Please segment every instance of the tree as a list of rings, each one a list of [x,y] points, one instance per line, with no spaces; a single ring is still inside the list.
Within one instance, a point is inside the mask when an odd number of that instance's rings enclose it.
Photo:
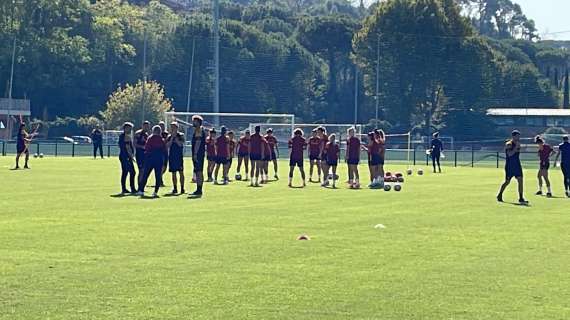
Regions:
[[[564,83],[563,102],[563,108],[570,108],[570,87],[569,72],[567,68],[565,72]]]
[[[118,88],[109,98],[101,114],[108,128],[117,128],[127,121],[140,121],[147,120],[155,123],[163,119],[164,112],[169,111],[172,107],[171,101],[165,97],[164,90],[162,86],[156,82],[148,82],[144,84],[145,88],[143,98],[143,83],[140,81],[134,86],[127,84],[126,86]]]

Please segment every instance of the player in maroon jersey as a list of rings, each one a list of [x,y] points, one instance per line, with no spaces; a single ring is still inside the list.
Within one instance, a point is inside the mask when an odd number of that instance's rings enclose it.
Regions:
[[[327,165],[332,171],[333,188],[336,188],[337,172],[338,161],[340,154],[340,147],[336,140],[335,134],[331,134],[329,137],[329,141],[326,146],[327,161]],[[329,175],[324,176],[325,181],[322,186],[327,186],[329,183]]]
[[[215,148],[216,140],[216,131],[213,127],[209,132],[209,136],[206,139],[206,157],[208,162],[207,171],[207,178],[208,176],[207,182],[213,182],[214,180],[212,175],[216,164],[216,146]]]
[[[245,181],[249,180],[248,179],[249,171],[249,151],[250,139],[251,135],[249,130],[246,130],[244,136],[240,137],[237,149],[238,157],[237,176],[241,176],[241,167],[243,162],[245,168]]]
[[[308,155],[310,163],[310,168],[309,181],[313,183],[313,171],[316,166],[318,177],[317,183],[321,181],[321,160],[320,156],[321,150],[321,140],[318,136],[317,129],[313,129],[311,138],[309,138],[308,143]]]
[[[543,179],[547,187],[547,197],[551,198],[552,196],[551,184],[549,179],[550,157],[556,153],[554,149],[549,145],[545,143],[543,139],[539,136],[535,137],[535,141],[538,146],[538,154],[540,161],[538,175],[537,174],[539,189],[536,195],[542,195],[543,193],[542,189],[543,185]]]
[[[326,157],[327,157],[326,150],[326,146],[328,142],[328,137],[326,133],[326,129],[323,127],[318,127],[317,130],[318,136],[320,140],[320,152],[319,154],[321,162],[320,168],[323,176],[323,183],[325,183],[327,177],[329,173],[329,168],[327,164]]]
[[[302,186],[304,187],[306,186],[305,175],[303,164],[303,158],[304,150],[307,144],[305,139],[303,136],[303,131],[300,129],[296,129],[294,132],[294,137],[289,141],[290,155],[289,185],[287,186],[292,187],[292,180],[294,175],[294,171],[295,167],[299,168],[303,182]]]
[[[273,162],[274,174],[274,178],[279,181],[278,170],[278,161],[277,161],[279,153],[278,150],[278,142],[274,135],[273,134],[273,130],[274,129],[270,128],[266,131],[266,136],[264,137],[266,140],[269,146],[270,153],[269,154],[269,162]]]
[[[227,136],[227,128],[222,125],[220,135],[215,141],[216,159],[216,163],[214,175],[214,184],[218,184],[218,175],[220,167],[222,168],[222,180],[221,184],[228,184],[228,172],[229,168],[230,148],[229,139]]]

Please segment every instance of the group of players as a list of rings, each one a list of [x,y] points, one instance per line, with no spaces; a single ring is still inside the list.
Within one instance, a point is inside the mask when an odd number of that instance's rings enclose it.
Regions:
[[[253,134],[247,129],[236,142],[235,133],[222,126],[219,135],[214,128],[208,130],[203,127],[203,120],[198,114],[192,118],[193,131],[192,140],[193,180],[198,187],[192,196],[203,196],[203,182],[211,182],[215,184],[226,184],[230,182],[229,173],[236,153],[238,158],[236,180],[242,180],[241,169],[245,169],[244,181],[250,180],[250,185],[257,187],[268,182],[270,164],[273,164],[274,178],[278,180],[278,161],[279,153],[278,142],[270,128],[262,135],[260,126],[255,126]],[[153,197],[158,197],[159,187],[164,186],[163,175],[167,170],[172,174],[173,194],[178,194],[179,185],[181,195],[185,193],[184,159],[185,135],[180,131],[177,123],[173,121],[167,131],[164,121],[153,127],[146,120],[140,129],[133,133],[134,125],[129,122],[124,123],[122,132],[119,137],[119,156],[122,171],[121,178],[122,194],[135,194],[143,196],[150,175],[154,172],[155,182]],[[288,141],[289,153],[289,187],[293,187],[293,180],[295,168],[299,169],[302,180],[302,187],[306,187],[306,176],[304,168],[304,157],[307,152],[310,166],[309,181],[321,183],[323,187],[331,186],[336,189],[338,177],[337,172],[341,148],[335,134],[328,135],[324,126],[313,129],[311,138],[305,139],[302,129],[295,129],[292,138]],[[370,188],[383,188],[384,178],[385,134],[381,129],[368,133],[368,143],[363,145],[354,128],[349,128],[347,134],[345,161],[348,165],[349,188],[360,188],[360,178],[358,167],[362,150],[367,151],[370,174]],[[205,181],[203,174],[205,163],[207,176]],[[317,180],[312,180],[316,170]],[[136,177],[135,165],[138,169],[138,177]],[[130,183],[130,189],[127,188],[127,178]]]
[[[570,144],[568,136],[564,136],[562,142],[558,147],[558,152],[544,141],[543,137],[537,136],[534,140],[538,147],[539,169],[537,176],[538,180],[538,190],[535,195],[543,195],[543,181],[547,188],[546,196],[550,198],[553,197],[551,186],[549,178],[550,160],[551,156],[556,155],[554,162],[556,167],[560,158],[560,165],[563,175],[565,195],[570,199]],[[529,205],[524,196],[523,171],[520,156],[522,145],[520,139],[522,134],[517,130],[513,130],[511,139],[508,140],[505,146],[506,159],[505,166],[505,180],[501,186],[496,200],[503,203],[503,194],[513,178],[517,179],[519,198],[519,204],[524,205]]]

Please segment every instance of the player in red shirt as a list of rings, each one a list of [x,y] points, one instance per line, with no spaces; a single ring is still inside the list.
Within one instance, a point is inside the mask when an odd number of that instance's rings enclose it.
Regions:
[[[327,161],[326,146],[328,142],[328,137],[326,133],[326,129],[323,127],[318,127],[317,130],[318,136],[320,140],[320,150],[319,154],[321,162],[320,168],[323,176],[323,182],[326,181],[327,177],[329,173],[329,168],[327,164]]]
[[[273,162],[274,172],[274,178],[279,181],[278,172],[278,164],[277,160],[279,155],[278,148],[278,142],[274,135],[273,134],[273,130],[274,129],[270,128],[266,131],[266,136],[264,137],[268,143],[270,151],[269,156],[269,162]],[[268,175],[268,170],[267,173]]]
[[[381,159],[380,163],[378,167],[378,177],[377,179],[380,185],[384,185],[384,178],[385,174],[384,167],[385,163],[386,141],[386,136],[383,130],[381,130],[375,129],[374,132],[376,141],[377,141],[379,145],[379,149],[378,151]]]
[[[248,179],[249,171],[249,151],[250,139],[251,135],[249,130],[246,130],[244,136],[240,137],[239,142],[237,147],[238,159],[237,176],[241,176],[241,170],[242,162],[244,163],[246,175],[245,176],[245,181],[249,180]]]
[[[235,155],[236,147],[235,135],[233,131],[229,131],[228,134],[229,141],[230,155],[228,167],[228,173],[230,169],[231,171],[231,167],[233,163],[233,159]],[[229,173],[228,176],[229,178]]]
[[[370,178],[371,184],[370,182],[369,188],[376,188],[383,187],[379,179],[379,168],[383,161],[380,155],[380,144],[376,137],[375,132],[370,132],[368,135],[368,143],[366,149],[368,152],[368,161],[370,174]]]
[[[337,143],[335,134],[331,134],[329,137],[329,141],[325,147],[327,156],[327,167],[331,168],[332,172],[333,188],[336,188],[337,172],[338,161],[340,154],[340,148],[338,143]],[[324,175],[325,182],[323,182],[323,186],[327,186],[329,183],[329,175]]]
[[[261,130],[261,126],[256,126],[254,134],[250,136],[249,150],[249,154],[251,162],[251,186],[259,186],[259,178],[261,173],[263,161],[262,161],[265,157],[266,150],[264,146],[265,139],[260,134]]]
[[[206,139],[206,157],[208,162],[207,171],[207,175],[208,177],[207,182],[213,182],[213,173],[216,163],[216,146],[215,148],[216,140],[216,132],[215,128],[213,128],[209,131],[209,135]]]
[[[318,177],[317,183],[321,181],[321,160],[320,156],[321,150],[321,140],[318,136],[317,128],[312,130],[312,135],[308,142],[308,155],[310,163],[310,174],[309,181],[313,183],[313,172],[315,165],[317,169]]]
[[[304,168],[303,167],[303,155],[307,144],[305,139],[303,136],[303,132],[301,129],[297,129],[294,131],[294,135],[289,142],[290,156],[290,161],[289,182],[288,187],[293,187],[292,182],[294,174],[294,169],[296,165],[299,168],[303,182],[302,186],[305,187],[306,185]]]
[[[271,152],[269,144],[265,138],[264,136],[262,142],[262,147],[264,151],[264,156],[262,159],[261,168],[260,166],[261,174],[261,183],[264,184],[268,182],[268,168],[270,160],[270,152]]]
[[[222,184],[228,184],[228,176],[230,153],[230,146],[229,139],[227,136],[227,131],[226,127],[222,126],[220,135],[215,141],[216,159],[216,163],[214,175],[214,184],[218,184],[218,175],[220,167],[222,167],[222,180],[223,178]]]
[[[345,159],[348,165],[349,187],[352,189],[356,189],[360,188],[359,179],[359,174],[358,167],[360,160],[361,143],[360,139],[355,136],[355,128],[353,127],[348,129],[347,133],[348,137],[346,151]]]
[[[539,189],[536,195],[543,195],[542,189],[543,183],[543,179],[547,187],[547,197],[552,198],[551,184],[549,179],[550,157],[556,153],[552,147],[544,142],[544,140],[540,136],[536,136],[535,141],[538,146],[538,154],[540,161],[540,165],[537,177],[538,181]]]

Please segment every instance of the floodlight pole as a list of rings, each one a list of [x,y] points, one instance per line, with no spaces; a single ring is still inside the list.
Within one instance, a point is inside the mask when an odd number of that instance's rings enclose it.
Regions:
[[[380,66],[380,35],[378,35],[377,49],[377,53],[376,74],[376,85],[375,96],[376,100],[375,123],[375,128],[378,129],[379,113],[379,86]]]
[[[14,33],[14,14],[15,0],[12,1],[11,16],[11,29],[14,34],[11,61],[11,68],[9,84],[9,89],[8,96],[9,100],[8,103],[7,122],[8,140],[12,139],[12,127],[11,112],[13,104],[13,99],[12,101],[13,93],[13,83],[15,63],[16,48],[17,40],[17,36],[15,31]]]
[[[213,111],[215,113],[220,113],[220,64],[220,53],[219,42],[220,38],[219,29],[219,0],[213,0],[213,22],[214,44],[214,82],[215,80],[214,88]],[[219,116],[214,117],[214,122],[215,126],[219,126]]]
[[[145,110],[146,96],[145,98],[146,93],[147,73],[147,69],[146,65],[147,61],[147,34],[146,27],[144,31],[143,50],[143,82],[142,86],[141,107],[141,125],[145,120]]]
[[[191,62],[189,79],[188,94],[187,99],[187,103],[186,112],[190,112],[191,96],[192,87],[193,75],[194,62],[195,54],[195,38],[193,38],[193,44],[192,49]]]
[[[354,124],[355,126],[358,122],[358,96],[359,92],[358,88],[359,82],[359,72],[358,67],[359,66],[355,65],[355,87],[354,106]]]

